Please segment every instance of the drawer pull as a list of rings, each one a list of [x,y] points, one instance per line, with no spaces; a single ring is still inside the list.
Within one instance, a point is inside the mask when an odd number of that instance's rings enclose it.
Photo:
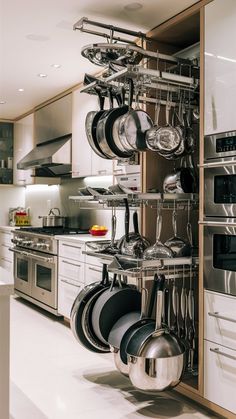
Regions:
[[[68,247],[77,249],[81,250],[81,247],[77,246],[73,246],[69,244],[63,244],[65,243],[61,244],[65,247]]]
[[[235,323],[236,323],[236,319],[232,318],[222,315],[219,314],[219,312],[212,312],[214,313],[208,312],[208,314],[209,316],[224,320],[229,321]]]
[[[62,279],[59,281],[75,287],[77,288],[81,288],[82,287],[78,285],[78,286],[70,282],[63,279]]]
[[[219,348],[210,348],[210,351],[222,356],[224,356],[228,358],[236,361],[236,356],[230,355],[226,353],[219,350]]]
[[[99,272],[97,273],[102,273],[102,270],[97,269],[92,267],[87,268],[92,271]]]
[[[72,263],[70,262],[65,260],[62,260],[63,263],[70,265],[75,266],[80,268],[82,266],[74,263]]]

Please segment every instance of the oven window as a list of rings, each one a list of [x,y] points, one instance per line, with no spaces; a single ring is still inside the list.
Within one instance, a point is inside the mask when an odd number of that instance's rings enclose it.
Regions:
[[[232,271],[236,271],[236,235],[227,235],[213,234],[213,266],[218,269],[220,269]]]
[[[18,278],[26,282],[28,282],[28,263],[27,261],[23,259],[17,258],[17,278]]]
[[[214,176],[214,202],[217,203],[224,203],[228,204],[232,203],[236,203],[236,175],[222,175],[218,176]]]
[[[52,269],[41,265],[36,265],[36,283],[37,287],[44,289],[50,292],[52,291]]]

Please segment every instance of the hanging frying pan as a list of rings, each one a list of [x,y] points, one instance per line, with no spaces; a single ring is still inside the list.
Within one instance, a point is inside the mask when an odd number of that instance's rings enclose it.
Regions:
[[[94,306],[92,313],[92,323],[93,329],[96,335],[103,343],[107,344],[109,334],[113,326],[119,318],[129,312],[134,311],[139,311],[141,307],[141,294],[135,287],[124,284],[120,282],[117,284],[117,279],[115,275],[110,288],[105,290],[98,298]]]
[[[103,109],[104,105],[104,98],[101,94],[99,87],[94,88],[98,96],[100,108],[100,111],[92,111],[87,114],[85,122],[85,126],[87,138],[90,145],[94,152],[100,157],[107,159],[109,159],[109,157],[104,154],[99,145],[97,139],[96,135],[96,131],[97,125],[99,120],[106,111]]]
[[[102,151],[107,157],[111,159],[120,158],[130,158],[133,154],[133,152],[123,151],[117,145],[113,138],[113,126],[117,118],[124,114],[128,112],[128,106],[124,105],[120,107],[113,108],[113,95],[111,89],[109,89],[108,92],[109,97],[111,106],[111,109],[105,112],[99,120],[97,126],[96,132],[97,140],[99,146]]]
[[[81,344],[87,349],[93,352],[104,353],[109,351],[108,346],[101,345],[99,341],[96,341],[96,336],[91,338],[91,334],[85,333],[86,327],[83,323],[85,318],[84,313],[95,296],[100,292],[107,289],[111,285],[108,278],[107,267],[104,263],[103,267],[102,278],[101,282],[97,282],[90,284],[83,288],[78,295],[75,300],[71,310],[70,321],[70,326],[73,334],[80,344]]]

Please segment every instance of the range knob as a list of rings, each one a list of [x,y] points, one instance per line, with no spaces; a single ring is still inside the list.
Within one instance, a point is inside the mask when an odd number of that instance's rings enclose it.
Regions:
[[[31,246],[33,242],[32,240],[24,240],[20,243],[24,246]]]

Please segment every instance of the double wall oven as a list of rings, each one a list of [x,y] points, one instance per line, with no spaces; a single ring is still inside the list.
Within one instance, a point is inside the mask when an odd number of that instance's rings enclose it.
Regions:
[[[204,284],[205,288],[225,294],[236,295],[236,131],[206,136],[204,140],[204,149],[205,153],[204,168],[204,266]]]
[[[57,290],[58,284],[57,266],[58,262],[58,242],[54,236],[65,234],[77,234],[82,232],[77,229],[64,229],[60,227],[56,228],[27,228],[23,228],[15,231],[12,240],[14,245],[11,249],[14,253],[14,284],[16,294],[28,300],[54,314],[57,315],[58,294]]]

